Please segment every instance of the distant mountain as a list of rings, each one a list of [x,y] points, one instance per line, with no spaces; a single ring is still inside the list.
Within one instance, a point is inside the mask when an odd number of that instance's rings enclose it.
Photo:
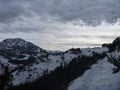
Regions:
[[[48,71],[48,73],[52,71],[56,68],[62,64],[60,63],[68,62],[66,58],[66,60],[63,59],[64,55],[64,53],[62,52],[49,52],[37,46],[30,42],[24,40],[20,38],[13,38],[15,39],[8,38],[10,39],[6,39],[1,42],[0,43],[0,68],[0,75],[3,75],[5,71],[6,66],[7,66],[10,73],[10,76],[8,76],[12,79],[8,82],[10,86],[13,85],[19,85],[27,82],[31,82],[44,75],[44,71]],[[71,60],[76,57],[78,56],[76,55],[74,55],[70,57],[67,59]],[[70,53],[69,57],[71,55]],[[23,78],[24,76],[24,80]]]
[[[84,73],[87,69],[94,70],[94,68],[90,69],[91,66],[96,63],[102,62],[106,65],[111,63],[108,62],[108,56],[112,55],[116,57],[120,56],[120,38],[115,39],[111,44],[105,44],[101,45],[104,47],[88,48],[83,49],[77,48],[73,48],[68,50],[64,52],[54,51],[47,51],[37,46],[30,42],[24,40],[20,38],[10,38],[0,42],[0,90],[4,89],[7,90],[34,90],[32,89],[39,90],[65,90],[67,89],[67,85],[76,78],[79,77],[84,77]],[[113,61],[112,67],[110,66],[107,68],[111,71],[106,75],[112,75],[112,69],[114,65],[116,65]],[[95,69],[95,70],[100,71],[101,68],[97,68],[99,69]],[[118,77],[112,77],[113,79],[117,79]],[[102,67],[102,64],[100,64],[100,67]],[[85,88],[85,90],[90,90],[86,88]],[[119,81],[115,83],[118,83],[120,80],[117,80]],[[85,83],[90,83],[89,81]],[[108,77],[103,76],[105,77],[104,79]],[[114,74],[114,76],[118,75]],[[117,88],[118,90],[118,86],[116,86]],[[68,88],[72,90],[74,89]],[[105,89],[103,88],[103,90],[107,90]],[[74,86],[74,85],[75,84],[71,85]]]
[[[2,51],[16,52],[13,54],[18,54],[25,53],[28,54],[26,53],[30,54],[34,54],[32,53],[37,54],[39,53],[43,54],[41,53],[46,53],[46,51],[42,49],[30,42],[28,42],[20,38],[16,38],[14,39],[7,39],[1,42],[0,43],[0,49],[1,51],[4,50]]]
[[[46,51],[42,49],[30,42],[28,42],[20,38],[17,38],[13,39],[7,39],[1,42],[0,43],[0,55],[4,56],[5,58],[9,59],[9,61],[13,62],[25,60],[29,60],[34,59],[38,60],[40,59],[41,61],[41,57],[47,57],[47,53]]]

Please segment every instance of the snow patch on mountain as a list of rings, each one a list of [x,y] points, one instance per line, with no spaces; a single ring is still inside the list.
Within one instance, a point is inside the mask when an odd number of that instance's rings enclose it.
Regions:
[[[6,65],[9,69],[10,72],[12,70],[17,66],[8,62],[8,59],[7,59],[2,56],[0,56],[0,75],[4,74]]]
[[[4,74],[4,70],[5,66],[8,66],[9,69],[11,74],[10,78],[12,78],[9,81],[9,85],[16,86],[29,82],[33,82],[34,81],[42,76],[47,73],[47,74],[54,70],[58,67],[62,65],[68,65],[73,59],[78,57],[79,56],[86,56],[91,57],[95,54],[101,54],[105,53],[109,51],[107,47],[102,47],[90,48],[82,49],[78,48],[74,49],[74,48],[68,50],[64,52],[47,52],[47,51],[42,49],[35,45],[30,42],[28,42],[22,39],[16,38],[18,39],[7,39],[1,42],[0,43],[0,56],[1,54],[0,61],[0,75]],[[100,69],[100,65],[104,64],[105,62],[106,64],[106,66],[101,66],[101,69],[103,69],[107,70],[106,68],[107,66],[112,68],[107,69],[112,72],[112,69],[113,65],[107,62],[107,58],[106,58],[103,60],[98,62],[98,64],[93,65],[92,69],[90,70],[93,70],[88,72],[93,72],[94,70],[93,68],[100,74],[98,69]],[[86,83],[89,83],[87,80],[86,81]],[[91,74],[91,78],[93,79]],[[87,86],[86,86],[84,87],[89,87]],[[75,90],[73,89],[72,89],[70,90]],[[103,74],[102,71],[101,73]],[[100,64],[101,62],[102,64]],[[91,88],[90,90],[92,90]],[[84,75],[83,76],[84,78]],[[97,76],[96,77],[97,79]]]
[[[45,62],[35,63],[29,66],[27,66],[22,70],[21,71],[17,70],[14,72],[12,74],[13,79],[10,81],[12,81],[12,85],[15,86],[26,83],[27,82],[31,82],[42,76],[46,73],[51,73],[49,72],[53,71],[59,66],[63,63],[65,62],[69,63],[70,61],[71,60],[76,57],[77,57],[77,55],[71,54],[66,54],[64,55],[65,59],[63,61],[62,56],[61,54],[59,55],[49,55],[48,58],[47,62]]]
[[[68,65],[70,61],[74,58],[78,57],[78,55],[69,53],[65,53],[64,56],[64,60]]]
[[[113,71],[111,70],[115,68],[115,66],[107,61],[108,60],[106,56],[103,60],[99,60],[99,62],[97,64],[93,65],[91,69],[86,71],[83,75],[84,76],[82,76],[71,82],[68,88],[68,90],[120,90],[120,81],[119,76],[120,78],[120,72],[115,74],[112,74]]]
[[[94,53],[101,54],[105,52],[108,52],[110,50],[108,48],[104,47],[98,47],[94,48],[87,48],[80,50],[82,51],[82,55],[89,56],[93,56]]]

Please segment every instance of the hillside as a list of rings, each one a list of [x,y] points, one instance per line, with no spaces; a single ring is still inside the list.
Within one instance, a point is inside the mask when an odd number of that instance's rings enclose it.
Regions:
[[[118,85],[120,82],[119,78],[118,80],[119,73],[120,75],[119,68],[115,69],[115,65],[117,65],[113,62],[110,62],[111,56],[115,56],[114,57],[119,59],[120,53],[120,39],[118,36],[118,38],[114,40],[111,44],[105,44],[101,45],[104,47],[88,48],[83,49],[77,48],[73,48],[68,50],[64,52],[59,52],[47,51],[37,46],[30,42],[24,40],[20,38],[11,39],[7,39],[1,42],[0,43],[0,90],[4,89],[7,90],[33,90],[33,89],[37,90],[41,89],[42,90],[66,90],[68,86],[68,90],[96,90],[96,88],[99,90],[116,90],[120,89]]]

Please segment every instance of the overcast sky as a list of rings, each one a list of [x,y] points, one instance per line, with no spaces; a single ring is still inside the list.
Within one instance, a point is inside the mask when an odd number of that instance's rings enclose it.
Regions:
[[[110,42],[118,36],[120,36],[120,25],[119,21],[120,15],[120,0],[0,0],[0,41],[7,38],[14,38],[18,37],[23,39],[28,40],[34,43],[42,48],[52,50],[65,50],[74,47],[82,47],[80,48],[88,47],[101,46],[99,45],[106,42]]]

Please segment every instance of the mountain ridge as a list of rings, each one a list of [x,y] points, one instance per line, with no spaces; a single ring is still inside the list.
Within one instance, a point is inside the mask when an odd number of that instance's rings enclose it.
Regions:
[[[10,39],[11,38],[4,40],[1,42],[0,43],[0,76],[5,75],[6,67],[9,69],[8,71],[10,75],[9,76],[9,80],[6,81],[5,87],[10,88],[8,87],[17,86],[30,82],[32,83],[33,82],[39,78],[45,75],[45,74],[49,75],[59,67],[63,66],[64,67],[68,67],[71,62],[73,63],[75,59],[76,60],[77,58],[81,59],[79,61],[83,60],[85,58],[94,58],[96,63],[100,58],[106,57],[107,53],[115,52],[119,52],[118,48],[120,47],[119,43],[113,43],[115,42],[119,42],[120,40],[120,38],[115,39],[112,44],[106,44],[102,46],[104,47],[90,48],[81,49],[79,48],[74,48],[67,50],[64,52],[60,52],[55,53],[51,52],[47,52],[47,51],[35,45],[30,42],[24,40],[20,38]],[[113,50],[110,49],[114,47],[114,49]],[[111,52],[109,51],[111,50]],[[93,62],[92,60],[91,62]]]

